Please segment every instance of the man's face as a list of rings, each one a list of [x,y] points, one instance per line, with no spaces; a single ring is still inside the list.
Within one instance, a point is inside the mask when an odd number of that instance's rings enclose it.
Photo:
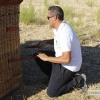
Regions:
[[[47,16],[49,23],[52,28],[54,28],[55,18],[54,17],[56,16],[52,16],[50,12],[50,10],[48,10],[48,15]]]

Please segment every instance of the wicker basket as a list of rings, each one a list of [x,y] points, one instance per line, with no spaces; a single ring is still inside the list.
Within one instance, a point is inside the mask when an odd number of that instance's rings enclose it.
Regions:
[[[2,6],[0,6],[0,98],[1,98],[8,94],[12,91],[20,86],[22,82],[22,74],[20,62],[10,62],[9,64],[8,59],[11,59],[20,58],[20,47],[19,49],[20,44],[19,29],[19,4],[16,4],[12,3],[15,5],[7,5],[7,1],[5,7],[4,5],[4,1]],[[18,1],[20,1],[18,0],[16,0]],[[20,0],[21,1],[23,0]]]

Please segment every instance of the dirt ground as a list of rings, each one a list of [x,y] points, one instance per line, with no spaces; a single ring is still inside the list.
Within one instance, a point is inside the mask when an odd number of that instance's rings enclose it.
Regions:
[[[23,77],[23,84],[16,90],[12,93],[2,99],[3,100],[100,100],[100,40],[99,38],[94,35],[96,34],[90,35],[93,33],[91,32],[96,32],[100,27],[100,25],[96,23],[93,12],[94,13],[98,9],[100,4],[100,0],[94,0],[95,4],[94,7],[88,7],[85,2],[88,0],[61,0],[60,3],[61,6],[65,6],[67,5],[75,7],[76,11],[82,12],[86,14],[84,18],[84,26],[82,27],[86,27],[88,25],[90,29],[84,30],[84,34],[86,34],[86,37],[81,41],[80,41],[82,49],[82,56],[83,58],[82,67],[79,73],[85,73],[87,77],[87,82],[88,88],[86,92],[82,92],[81,90],[75,89],[70,93],[68,93],[56,98],[51,98],[46,94],[47,86],[47,81],[48,77],[44,75],[44,74],[39,68],[34,59],[21,62]],[[36,51],[43,50],[53,50],[53,46],[51,45],[47,45],[41,48],[25,48],[26,46],[33,45],[37,44],[39,41],[46,39],[50,39],[53,38],[53,34],[52,30],[49,26],[49,24],[43,25],[26,25],[21,23],[19,24],[20,28],[20,43],[21,57],[26,57],[30,55],[33,55]],[[41,0],[32,0],[34,1],[33,4],[36,8],[36,10],[40,10],[40,6],[41,8],[45,7],[41,4],[45,1]],[[88,93],[92,90],[98,90],[99,92],[98,96],[96,93],[91,95]],[[21,3],[21,7],[26,4],[29,0],[24,0],[22,4]],[[55,1],[52,0],[51,1],[47,1],[51,3]]]

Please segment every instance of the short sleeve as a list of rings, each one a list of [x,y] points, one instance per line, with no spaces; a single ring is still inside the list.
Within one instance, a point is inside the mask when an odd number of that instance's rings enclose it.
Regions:
[[[72,37],[70,33],[69,35],[69,31],[64,31],[66,32],[63,32],[59,38],[61,38],[59,40],[61,41],[59,41],[61,48],[62,52],[71,51],[71,45]]]

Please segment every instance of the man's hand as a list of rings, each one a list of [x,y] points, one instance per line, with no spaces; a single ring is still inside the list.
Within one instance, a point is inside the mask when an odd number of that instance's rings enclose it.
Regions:
[[[40,47],[45,46],[47,44],[54,44],[54,39],[49,39],[51,40],[44,40],[38,43],[37,46]]]
[[[44,61],[47,61],[48,56],[44,53],[39,53],[37,56]]]
[[[44,40],[40,42],[36,45],[39,47],[45,46],[47,43],[47,42],[48,41]]]

